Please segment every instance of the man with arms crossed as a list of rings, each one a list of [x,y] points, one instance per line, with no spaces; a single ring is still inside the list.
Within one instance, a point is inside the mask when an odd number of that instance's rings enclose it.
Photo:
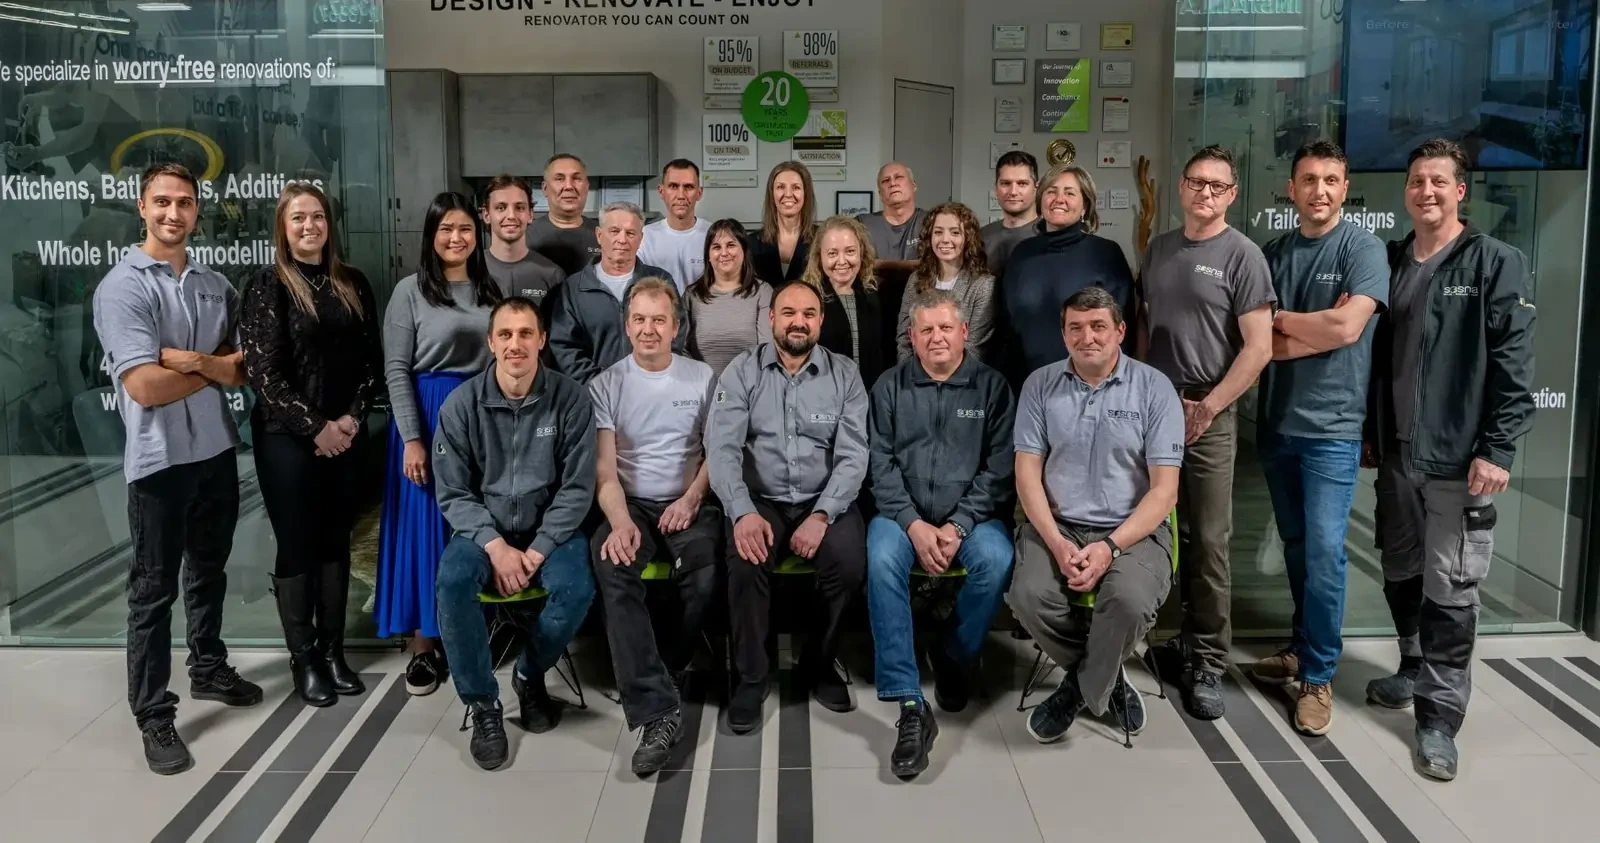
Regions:
[[[1232,526],[1232,490],[1237,441],[1236,401],[1255,381],[1272,356],[1272,305],[1276,301],[1269,270],[1259,247],[1226,222],[1226,211],[1238,193],[1232,154],[1215,145],[1197,152],[1186,164],[1179,189],[1184,215],[1184,227],[1155,236],[1143,257],[1137,281],[1148,315],[1139,324],[1147,329],[1145,361],[1167,376],[1180,393],[1185,420],[1185,458],[1179,490],[1180,588],[1184,612],[1181,632],[1160,651],[1152,651],[1156,668],[1176,675],[1188,712],[1200,720],[1221,718],[1225,708],[1219,684],[1231,645],[1229,540]]]
[[[1183,410],[1174,388],[1160,372],[1121,353],[1126,327],[1115,297],[1099,287],[1089,287],[1071,296],[1062,307],[1063,336],[1070,358],[1042,367],[1027,378],[1019,400],[1015,430],[1017,490],[1027,521],[1018,531],[1016,568],[1007,600],[1020,624],[1065,672],[1060,687],[1030,713],[1026,729],[1040,743],[1059,741],[1083,708],[1098,716],[1109,708],[1128,734],[1140,733],[1147,718],[1138,692],[1127,681],[1122,665],[1154,622],[1172,582],[1171,537],[1167,520],[1177,498],[1185,428]],[[1095,593],[1092,612],[1072,603],[1082,593]]]
[[[545,689],[545,673],[554,666],[587,614],[595,590],[588,562],[588,541],[579,528],[593,500],[595,474],[593,406],[584,387],[538,363],[545,339],[537,306],[525,297],[503,299],[491,312],[489,346],[495,362],[456,389],[441,408],[432,461],[439,506],[454,533],[441,558],[436,583],[439,626],[451,669],[451,677],[472,723],[471,756],[482,769],[496,770],[508,761],[508,745],[480,593],[492,591],[507,597],[536,584],[550,592],[513,673],[513,689],[518,698],[522,728],[535,733],[549,732],[559,722],[561,710]]]
[[[875,650],[876,685],[879,699],[897,702],[901,709],[890,767],[897,776],[911,777],[925,770],[937,726],[922,694],[912,631],[909,578],[914,564],[931,576],[940,576],[956,565],[966,572],[946,637],[929,648],[935,675],[935,698],[942,710],[958,712],[968,705],[967,681],[1000,603],[1012,568],[1012,544],[1004,518],[1013,512],[1012,486],[1014,401],[1004,376],[965,352],[968,330],[957,300],[949,291],[931,290],[917,298],[911,308],[911,337],[915,354],[884,374],[873,388],[871,448],[872,489],[880,513],[868,525],[868,596]]]
[[[224,276],[189,259],[185,248],[198,218],[198,184],[185,167],[170,163],[152,165],[143,172],[138,208],[148,233],[143,243],[127,252],[96,289],[93,302],[95,330],[105,351],[104,368],[114,378],[119,413],[126,429],[124,470],[128,488],[129,525],[133,549],[129,571],[127,655],[129,704],[141,732],[146,762],[152,771],[166,776],[189,770],[194,760],[174,727],[178,697],[167,689],[171,671],[171,608],[182,588],[186,617],[191,698],[245,707],[261,702],[264,693],[229,666],[221,631],[227,584],[225,566],[231,552],[240,499],[235,449],[240,441],[223,387],[244,383],[240,354],[235,349],[237,294]]]
[[[1391,306],[1378,327],[1365,440],[1378,464],[1376,517],[1387,599],[1400,639],[1401,664],[1397,674],[1368,683],[1370,701],[1395,709],[1416,704],[1416,769],[1434,779],[1453,780],[1459,764],[1455,737],[1463,723],[1471,691],[1471,661],[1480,602],[1479,588],[1491,562],[1497,513],[1493,497],[1507,489],[1518,441],[1532,425],[1533,334],[1536,315],[1528,262],[1520,251],[1479,231],[1457,216],[1466,192],[1467,157],[1457,143],[1435,139],[1422,144],[1410,154],[1405,197],[1414,232],[1390,248]]]
[[[814,561],[821,607],[798,664],[799,677],[823,706],[839,713],[854,709],[847,685],[833,666],[845,613],[865,578],[865,528],[855,502],[869,467],[867,428],[868,398],[854,362],[817,345],[824,305],[815,287],[791,282],[775,295],[770,315],[773,340],[734,357],[718,383],[707,424],[706,443],[711,485],[728,514],[726,557],[732,646],[739,679],[728,710],[728,727],[741,734],[759,725],[769,670],[766,642],[769,626],[771,568],[791,555]]]
[[[560,267],[567,276],[574,275],[600,257],[601,249],[596,237],[596,220],[582,216],[587,203],[589,188],[586,167],[576,155],[559,152],[548,161],[543,174],[542,190],[548,202],[548,213],[529,226],[529,246]]]
[[[1360,463],[1360,448],[1376,314],[1387,304],[1389,283],[1384,247],[1374,235],[1342,219],[1341,208],[1348,190],[1347,161],[1339,146],[1324,140],[1303,145],[1293,158],[1288,191],[1299,214],[1299,228],[1274,239],[1264,248],[1280,307],[1274,318],[1274,361],[1262,372],[1258,402],[1258,448],[1284,554],[1294,608],[1291,643],[1286,649],[1255,664],[1252,672],[1265,682],[1281,684],[1300,682],[1293,721],[1297,731],[1319,736],[1331,729],[1333,700],[1331,682],[1341,653],[1347,566],[1345,539]]]
[[[997,162],[994,192],[1004,214],[1002,219],[988,223],[981,230],[989,271],[997,279],[1003,278],[1005,265],[1010,254],[1017,244],[1037,233],[1035,227],[1038,220],[1038,175],[1036,159],[1029,153],[1019,150],[1013,150],[1001,155]]]
[[[698,166],[694,162],[680,158],[669,162],[664,169],[657,189],[665,210],[665,217],[644,227],[642,244],[638,256],[639,262],[665,268],[680,294],[700,277],[704,269],[706,238],[711,223],[696,216],[697,204],[703,194]]]
[[[671,342],[677,331],[678,295],[670,280],[651,278],[637,283],[629,292],[626,328],[633,352],[590,382],[597,432],[597,502],[606,519],[592,537],[592,564],[603,607],[615,675],[629,729],[643,729],[632,763],[633,773],[643,776],[660,770],[681,733],[679,693],[717,585],[717,556],[723,520],[718,506],[705,502],[709,484],[701,439],[715,381],[708,364],[672,353]],[[661,653],[646,602],[644,567],[652,561],[669,562],[682,613],[664,624],[661,635],[666,651]]]
[[[499,175],[491,179],[486,189],[481,214],[491,233],[486,262],[490,274],[500,286],[505,296],[523,296],[541,305],[547,294],[565,279],[566,273],[552,261],[528,246],[527,231],[532,218],[531,190],[523,179],[508,175]]]

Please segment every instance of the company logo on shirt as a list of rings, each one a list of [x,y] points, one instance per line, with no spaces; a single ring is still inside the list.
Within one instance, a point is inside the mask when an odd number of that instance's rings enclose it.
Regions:
[[[695,399],[689,399],[675,400],[670,403],[673,408],[699,408],[702,404],[702,400],[697,398]]]
[[[836,414],[813,413],[808,416],[809,421],[816,423],[836,423],[838,418]]]
[[[220,294],[197,292],[196,296],[199,301],[203,303],[218,304],[226,304],[225,297]]]
[[[437,444],[436,450],[437,454],[442,455],[446,453],[445,443],[441,442]]]
[[[536,428],[535,437],[547,437],[556,435],[557,430],[557,426],[542,426]]]
[[[1225,276],[1221,269],[1214,268],[1199,264],[1194,265],[1195,272],[1211,276],[1217,279],[1223,279]]]
[[[519,291],[520,295],[530,299],[535,302],[541,302],[547,292],[546,290],[534,289],[525,289]]]
[[[1142,413],[1139,411],[1119,409],[1107,409],[1105,412],[1106,417],[1110,419],[1137,422],[1142,419]]]
[[[1475,286],[1447,286],[1443,288],[1443,295],[1447,297],[1470,297],[1479,295],[1479,287]]]
[[[957,417],[965,419],[984,419],[986,416],[985,410],[981,409],[957,409]]]
[[[1316,273],[1313,280],[1317,283],[1337,283],[1343,280],[1342,274],[1338,273]]]
[[[726,403],[727,392],[719,389],[715,394],[714,402],[719,404],[722,403]]]

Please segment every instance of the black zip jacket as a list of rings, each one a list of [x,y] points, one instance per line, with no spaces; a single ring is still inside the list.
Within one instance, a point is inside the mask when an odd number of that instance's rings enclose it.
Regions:
[[[1427,284],[1420,371],[1418,375],[1409,468],[1422,474],[1463,477],[1476,457],[1509,470],[1515,458],[1517,441],[1530,430],[1535,405],[1531,393],[1534,368],[1533,343],[1536,316],[1530,271],[1525,256],[1517,249],[1469,226]],[[1383,310],[1375,333],[1364,440],[1380,454],[1394,445],[1397,429],[1392,402],[1394,349],[1391,310]],[[1398,281],[1415,235],[1388,244],[1392,286]]]
[[[591,264],[571,276],[546,297],[550,316],[548,346],[560,371],[582,384],[586,384],[601,372],[632,352],[625,328],[625,304],[629,293],[639,279],[653,276],[670,281],[672,277],[664,269],[636,262],[633,276],[619,301],[596,275],[598,264]],[[678,332],[672,343],[673,352],[685,354],[690,330],[688,310],[680,296],[678,300]]]
[[[982,521],[1011,518],[1014,507],[1014,442],[1015,400],[1004,376],[969,353],[950,378],[941,383],[929,376],[915,356],[886,371],[872,389],[870,442],[872,491],[880,513],[906,529],[919,518],[937,528],[951,522],[969,533]]]

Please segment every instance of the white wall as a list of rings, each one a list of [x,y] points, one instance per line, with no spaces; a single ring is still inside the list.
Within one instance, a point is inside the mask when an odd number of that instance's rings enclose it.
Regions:
[[[1131,141],[1134,159],[1143,154],[1152,160],[1151,172],[1157,183],[1158,205],[1165,205],[1172,186],[1166,183],[1170,134],[1171,72],[1174,4],[1168,0],[1122,0],[1113,4],[1071,0],[966,0],[963,24],[963,82],[957,104],[959,145],[958,196],[984,220],[989,219],[994,177],[989,162],[990,142],[1020,142],[1040,160],[1041,176],[1048,167],[1044,151],[1055,137],[1066,137],[1077,149],[1077,162],[1090,170],[1103,204],[1109,188],[1130,190],[1129,210],[1100,210],[1101,234],[1122,244],[1132,264],[1138,194],[1134,169],[1106,169],[1096,166],[1097,143],[1101,138]],[[1074,57],[1134,61],[1134,85],[1130,88],[1101,88],[1098,67],[1092,70],[1090,132],[1054,134],[1033,132],[1034,60]],[[1023,96],[1023,132],[1017,135],[993,133],[995,96]],[[1101,134],[1103,96],[1126,95],[1133,101],[1130,132]],[[1046,52],[1046,24],[1054,22],[1081,23],[1080,52]],[[1101,51],[1099,26],[1103,22],[1132,22],[1135,26],[1134,50]],[[1023,53],[995,53],[992,48],[993,25],[1027,25],[1028,50]],[[992,85],[991,66],[994,57],[1024,57],[1028,64],[1025,85]]]

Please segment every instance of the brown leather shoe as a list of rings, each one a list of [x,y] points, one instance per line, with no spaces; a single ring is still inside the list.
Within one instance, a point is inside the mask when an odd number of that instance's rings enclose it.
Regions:
[[[1248,669],[1258,679],[1269,684],[1288,685],[1297,679],[1299,666],[1298,657],[1292,649],[1286,648],[1277,653],[1256,662]]]
[[[1307,735],[1320,736],[1325,735],[1331,728],[1333,708],[1333,695],[1329,684],[1316,685],[1302,682],[1297,699],[1294,722],[1295,729]]]

